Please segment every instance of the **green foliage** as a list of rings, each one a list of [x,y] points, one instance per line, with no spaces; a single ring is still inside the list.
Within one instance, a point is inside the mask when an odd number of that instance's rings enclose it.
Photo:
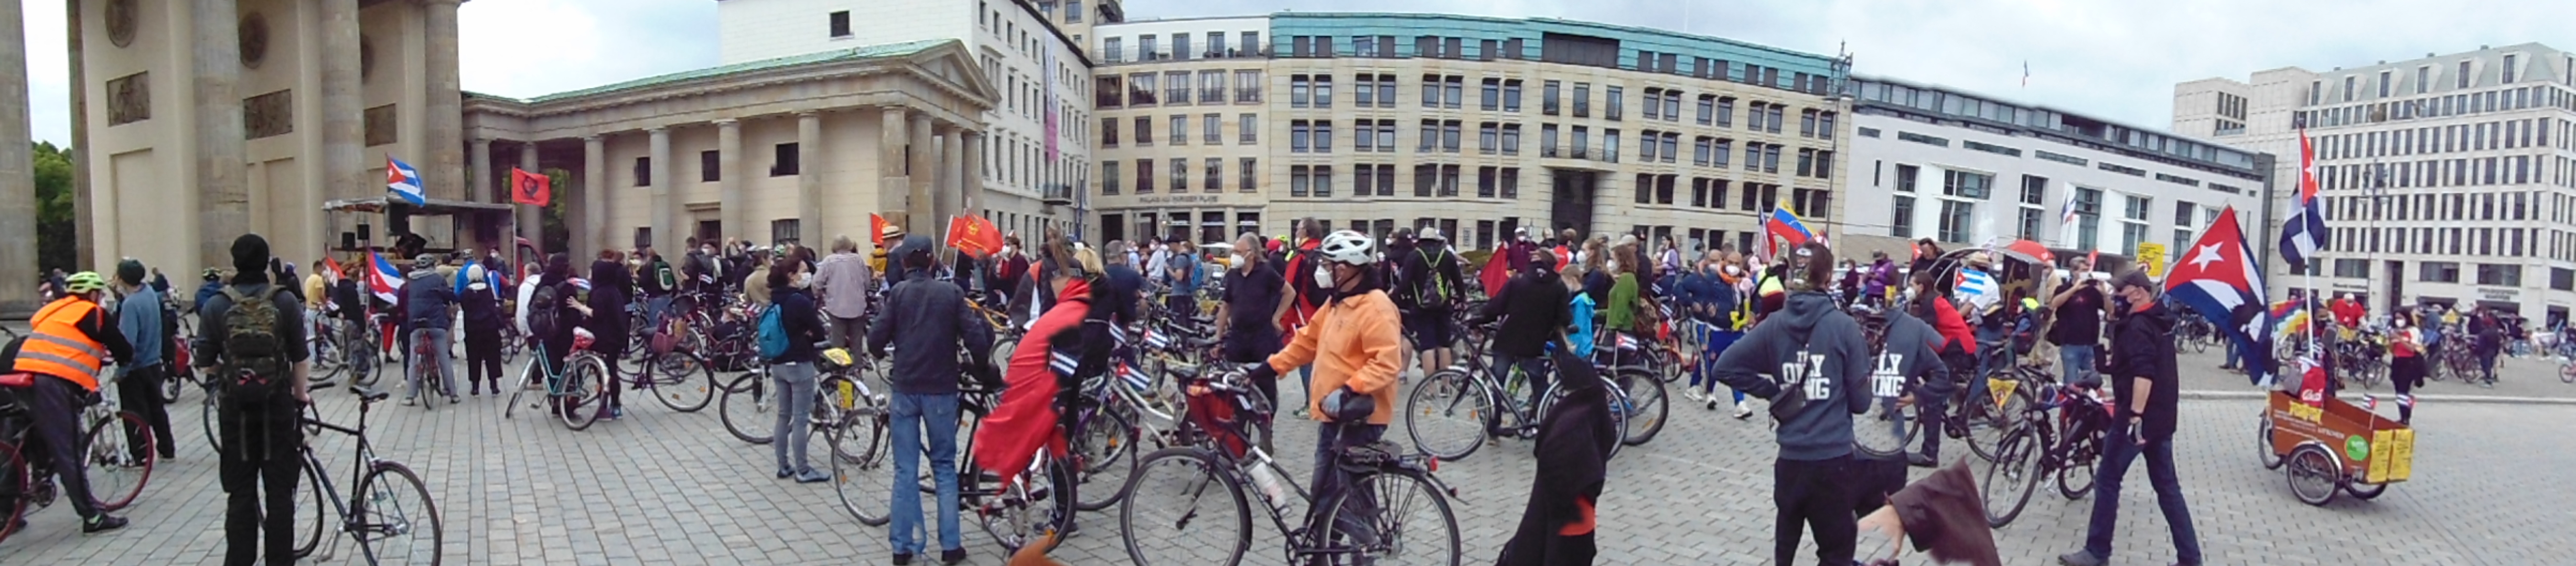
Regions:
[[[36,194],[38,259],[40,270],[62,269],[66,271],[78,271],[81,258],[76,257],[77,224],[72,186],[73,165],[66,149],[59,148],[48,142],[37,142],[33,148],[34,181]]]
[[[552,251],[568,251],[571,237],[567,218],[571,205],[570,191],[574,179],[568,170],[556,168],[541,170],[550,180],[551,198],[547,206],[540,209],[540,233],[539,241],[544,249]]]

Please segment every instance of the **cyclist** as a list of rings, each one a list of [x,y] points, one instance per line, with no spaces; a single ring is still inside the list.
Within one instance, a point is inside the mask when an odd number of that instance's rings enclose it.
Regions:
[[[407,367],[406,378],[408,389],[402,405],[413,406],[422,394],[424,372],[436,372],[440,381],[426,385],[435,387],[454,404],[459,401],[453,392],[453,375],[449,365],[451,312],[458,299],[452,287],[447,286],[448,278],[439,273],[436,255],[422,254],[414,260],[414,270],[407,277],[400,307],[406,318],[405,328],[411,347],[405,357]]]
[[[1808,242],[1783,255],[1784,304],[1723,354],[1717,363],[1720,382],[1771,401],[1771,413],[1780,421],[1775,434],[1780,447],[1774,467],[1776,507],[1774,565],[1794,564],[1802,524],[1814,532],[1820,563],[1838,566],[1852,563],[1855,539],[1852,414],[1865,413],[1869,396],[1854,389],[1864,387],[1873,368],[1861,327],[1825,293],[1832,267],[1832,252],[1819,242]],[[1766,378],[1759,371],[1778,372]],[[1929,277],[1918,272],[1918,283]]]
[[[1377,442],[1391,419],[1403,347],[1401,324],[1394,303],[1370,275],[1375,258],[1369,236],[1346,230],[1327,235],[1309,255],[1318,264],[1309,276],[1318,288],[1329,290],[1309,324],[1297,331],[1281,352],[1244,370],[1252,380],[1275,379],[1287,369],[1314,364],[1314,375],[1308,389],[1307,410],[1319,422],[1313,479],[1315,501],[1334,501],[1347,486],[1348,476],[1332,464],[1335,455],[1347,447]],[[1328,397],[1368,395],[1376,406],[1364,424],[1337,426],[1325,410]],[[1352,536],[1365,539],[1371,536],[1360,525],[1366,503],[1330,519]]]
[[[1392,262],[1396,264],[1399,287],[1393,294],[1400,308],[1404,309],[1404,327],[1414,339],[1412,345],[1424,376],[1449,366],[1454,362],[1454,354],[1449,347],[1454,340],[1454,330],[1451,326],[1456,305],[1463,301],[1464,279],[1460,269],[1461,260],[1449,250],[1444,236],[1438,228],[1424,227],[1415,238],[1412,253],[1391,255]]]
[[[1573,324],[1568,307],[1569,291],[1554,272],[1556,257],[1545,249],[1533,248],[1527,262],[1530,267],[1504,285],[1469,322],[1481,327],[1501,317],[1502,324],[1491,340],[1492,359],[1491,370],[1506,374],[1517,369],[1525,375],[1529,406],[1535,407],[1550,381],[1543,362],[1548,344],[1561,330]],[[1507,431],[1489,431],[1501,435]]]
[[[302,429],[297,422],[309,400],[307,352],[296,345],[303,342],[306,313],[287,290],[275,285],[261,267],[269,258],[268,242],[254,233],[238,237],[229,248],[237,274],[229,288],[198,306],[201,317],[197,338],[203,346],[192,361],[211,378],[228,380],[217,409],[223,450],[219,471],[227,502],[224,524],[227,566],[248,566],[262,554],[272,566],[294,562],[294,496],[303,463],[296,447],[302,445]],[[242,316],[245,323],[262,311],[236,303],[241,300],[268,300],[274,320],[271,331],[263,337],[254,324],[232,325],[233,317]],[[283,380],[286,386],[261,393],[243,384],[272,383]]]
[[[136,413],[149,427],[149,431],[128,430],[129,443],[138,451],[132,456],[141,461],[142,434],[150,433],[157,442],[159,455],[165,459],[174,457],[175,446],[167,409],[158,395],[163,382],[167,378],[165,342],[171,337],[162,296],[144,281],[145,269],[139,260],[127,258],[118,263],[116,274],[118,289],[124,296],[118,301],[117,327],[134,351],[131,357],[119,359],[118,390],[122,409]]]
[[[640,287],[646,298],[647,319],[657,325],[669,314],[674,295],[680,287],[674,267],[649,245],[645,244],[637,251],[643,262],[641,269],[642,279]],[[548,286],[560,282],[549,270],[543,280]],[[563,277],[569,277],[568,271]]]
[[[968,307],[962,288],[935,278],[935,249],[927,236],[910,236],[891,255],[902,267],[903,280],[885,294],[884,306],[868,326],[868,351],[882,358],[890,345],[895,347],[891,370],[887,374],[893,391],[890,407],[895,468],[889,532],[894,564],[904,565],[925,548],[915,534],[923,530],[918,467],[925,450],[932,469],[943,563],[954,564],[965,559],[959,528],[955,433],[959,420],[960,359],[979,376],[989,375],[990,327]],[[782,465],[781,478],[791,472]],[[987,419],[986,430],[996,421]]]
[[[79,416],[85,399],[99,391],[97,376],[106,358],[133,360],[136,352],[118,328],[118,321],[96,302],[108,285],[97,273],[83,271],[64,278],[61,295],[31,317],[30,331],[15,353],[13,371],[34,374],[27,405],[33,418],[31,455],[50,458],[59,483],[83,520],[82,533],[96,533],[122,528],[127,522],[98,508],[84,474]],[[29,478],[30,483],[41,482],[43,478]]]
[[[532,305],[528,323],[533,338],[539,347],[534,355],[551,369],[544,374],[550,376],[562,373],[576,339],[576,331],[584,327],[595,311],[579,299],[586,283],[573,277],[568,253],[559,252],[548,255],[545,269],[537,278],[543,287],[532,292],[530,300],[522,304]],[[549,403],[549,412],[559,414],[563,408],[560,403]],[[531,384],[531,390],[546,386],[542,384]],[[599,340],[594,340],[593,347],[597,347]]]

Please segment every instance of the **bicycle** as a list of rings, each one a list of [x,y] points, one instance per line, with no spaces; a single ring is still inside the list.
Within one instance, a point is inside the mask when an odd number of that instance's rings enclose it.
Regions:
[[[2091,390],[2057,385],[2044,379],[2033,380],[2042,384],[2038,396],[2047,400],[2024,407],[2025,417],[1996,444],[1997,455],[1983,473],[1979,486],[1985,515],[1990,528],[2000,528],[2011,523],[2026,506],[2041,477],[2052,477],[2060,495],[2069,500],[2077,500],[2092,492],[2095,466],[2103,452],[2110,408]]]
[[[1334,451],[1333,466],[1352,474],[1341,497],[1318,502],[1263,450],[1242,440],[1248,419],[1268,413],[1265,399],[1236,376],[1214,379],[1203,373],[1193,381],[1206,391],[1193,394],[1192,406],[1208,405],[1184,421],[1182,434],[1196,440],[1188,445],[1160,450],[1143,459],[1123,490],[1128,494],[1119,511],[1121,539],[1135,564],[1239,564],[1251,543],[1251,516],[1245,489],[1257,485],[1262,508],[1286,540],[1283,556],[1290,564],[1368,558],[1407,563],[1460,564],[1460,534],[1448,501],[1456,492],[1433,475],[1439,459],[1426,454],[1396,454],[1397,447],[1385,441]],[[1287,506],[1304,503],[1307,512],[1300,528],[1290,528]],[[1349,532],[1336,520],[1347,512],[1361,516],[1362,532]],[[1407,527],[1432,527],[1440,532],[1424,533]]]
[[[1565,392],[1561,379],[1550,384],[1536,407],[1523,407],[1521,391],[1529,379],[1519,367],[1509,368],[1505,379],[1498,383],[1484,356],[1461,356],[1456,364],[1427,376],[1407,396],[1402,410],[1406,430],[1416,449],[1439,460],[1456,462],[1470,455],[1488,441],[1507,436],[1525,439],[1535,439],[1535,429]],[[1614,407],[1631,406],[1619,380],[1604,375]],[[1623,439],[1629,437],[1629,411],[1612,411],[1612,418]],[[1618,371],[1630,381],[1651,381],[1660,386],[1660,380],[1629,367]],[[1492,341],[1479,330],[1470,330],[1487,344]],[[1542,372],[1551,363],[1541,360]],[[1610,447],[1614,458],[1620,446]]]
[[[504,408],[504,419],[512,417],[522,397],[529,391],[545,391],[544,399],[529,404],[530,409],[547,408],[571,430],[579,431],[588,428],[604,412],[603,389],[608,369],[604,360],[591,349],[595,339],[585,331],[576,331],[573,347],[560,367],[549,368],[547,355],[540,349],[523,365],[518,382]]]
[[[770,385],[769,366],[764,364],[755,366],[725,387],[717,402],[720,420],[729,433],[743,441],[755,445],[767,445],[773,440],[776,423],[774,396],[766,394]],[[843,395],[853,395],[860,390],[857,377],[846,371],[824,375],[819,365],[815,392],[816,398],[809,418],[815,430],[836,425],[842,421],[844,410],[857,407],[860,401]]]
[[[158,456],[157,443],[137,414],[118,410],[112,379],[104,379],[96,401],[85,406],[79,422],[86,423],[81,462],[77,462],[101,512],[121,510],[132,503],[149,480]],[[58,495],[53,472],[60,462],[34,463],[21,450],[30,440],[33,422],[29,407],[21,400],[39,376],[26,373],[0,374],[0,487],[0,522],[0,540],[6,540],[21,516],[51,505]]]
[[[338,539],[329,547],[319,545],[326,525],[324,502],[342,518],[336,529],[358,545],[367,564],[440,564],[443,539],[443,523],[430,492],[418,474],[400,462],[378,457],[367,434],[367,417],[373,405],[388,398],[390,393],[351,387],[360,400],[358,424],[353,428],[323,422],[309,405],[298,421],[311,434],[326,430],[354,437],[357,445],[351,473],[361,478],[345,498],[337,498],[337,485],[309,441],[297,448],[303,460],[304,486],[298,490],[296,508],[312,510],[310,521],[299,521],[294,556],[327,563],[333,559]]]
[[[2026,366],[2009,369],[1998,369],[1984,376],[1986,386],[1979,391],[1991,398],[1972,398],[1968,380],[1976,377],[1959,378],[1943,420],[1944,434],[1953,439],[1963,439],[1976,456],[1992,463],[2000,457],[1997,447],[2006,436],[2021,424],[2028,409],[2034,402],[2032,387],[2055,382],[2053,375]]]
[[[2185,318],[2175,327],[2174,336],[2177,352],[2187,348],[2194,353],[2203,353],[2220,338],[2215,325],[2201,317],[2194,316]]]

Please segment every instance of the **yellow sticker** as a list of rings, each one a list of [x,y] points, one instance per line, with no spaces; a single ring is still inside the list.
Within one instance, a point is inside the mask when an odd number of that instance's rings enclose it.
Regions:
[[[1989,377],[1988,379],[1989,389],[1994,398],[1994,403],[1998,409],[2002,409],[2019,383],[2015,380],[2011,380]]]

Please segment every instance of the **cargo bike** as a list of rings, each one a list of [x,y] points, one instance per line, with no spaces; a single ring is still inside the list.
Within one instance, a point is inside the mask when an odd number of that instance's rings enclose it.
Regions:
[[[2410,479],[2414,433],[2408,425],[2332,397],[2319,395],[2319,404],[2305,402],[2287,391],[2273,391],[2258,427],[2261,461],[2268,470],[2285,467],[2290,491],[2302,502],[2323,507],[2342,492],[2366,501],[2378,497],[2392,484]]]

